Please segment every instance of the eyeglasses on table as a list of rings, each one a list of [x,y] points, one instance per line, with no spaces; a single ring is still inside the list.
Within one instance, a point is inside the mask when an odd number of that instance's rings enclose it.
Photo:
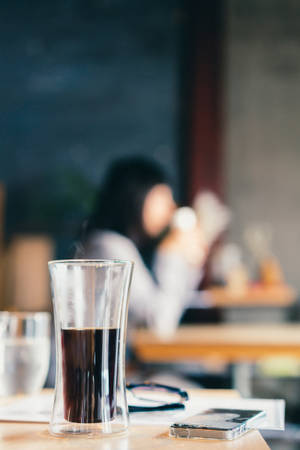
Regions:
[[[185,409],[185,402],[188,401],[189,397],[187,392],[179,388],[162,384],[151,382],[145,382],[143,383],[131,383],[126,386],[129,393],[128,400],[129,405],[128,408],[130,413],[141,412],[160,411],[180,409]],[[131,402],[130,399],[130,394],[131,396]]]

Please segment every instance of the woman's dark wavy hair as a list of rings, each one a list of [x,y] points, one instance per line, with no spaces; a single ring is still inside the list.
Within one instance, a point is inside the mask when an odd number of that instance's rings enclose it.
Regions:
[[[115,231],[130,238],[138,245],[142,240],[146,238],[142,222],[142,211],[146,195],[152,187],[158,184],[168,183],[167,177],[162,167],[152,160],[139,157],[128,157],[117,161],[112,164],[96,197],[94,208],[86,227],[86,235],[98,229],[103,229]]]

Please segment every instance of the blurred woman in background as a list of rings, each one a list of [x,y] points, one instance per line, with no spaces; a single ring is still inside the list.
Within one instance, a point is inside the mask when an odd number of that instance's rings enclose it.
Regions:
[[[205,255],[204,241],[199,226],[184,232],[169,226],[176,208],[171,188],[163,171],[156,163],[142,158],[127,158],[114,163],[111,167],[97,195],[94,209],[84,229],[80,245],[77,250],[76,257],[103,259],[125,259],[134,261],[135,265],[129,304],[129,322],[134,325],[145,325],[160,335],[165,335],[173,332],[179,321],[189,294],[200,282]]]

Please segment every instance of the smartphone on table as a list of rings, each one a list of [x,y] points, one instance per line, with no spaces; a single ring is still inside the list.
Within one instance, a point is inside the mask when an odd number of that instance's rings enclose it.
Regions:
[[[212,408],[188,418],[179,423],[175,423],[170,426],[170,436],[181,438],[194,438],[221,439],[232,440],[244,434],[251,429],[261,424],[266,415],[265,411],[259,410],[245,410],[222,408]]]

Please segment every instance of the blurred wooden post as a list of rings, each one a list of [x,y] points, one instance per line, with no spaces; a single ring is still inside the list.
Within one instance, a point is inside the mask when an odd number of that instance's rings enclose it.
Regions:
[[[31,236],[18,236],[13,239],[8,249],[6,277],[6,308],[10,309],[26,311],[42,311],[50,309],[50,299],[48,269],[47,262],[53,258],[53,241],[47,236]]]
[[[194,0],[189,0],[184,3],[185,16],[182,43],[180,86],[181,107],[180,128],[179,162],[181,185],[181,199],[184,204],[191,204],[197,192],[203,190],[211,190],[222,198],[224,189],[223,182],[222,116],[223,70],[224,24],[224,12],[225,4],[224,0],[212,0],[205,2]]]

